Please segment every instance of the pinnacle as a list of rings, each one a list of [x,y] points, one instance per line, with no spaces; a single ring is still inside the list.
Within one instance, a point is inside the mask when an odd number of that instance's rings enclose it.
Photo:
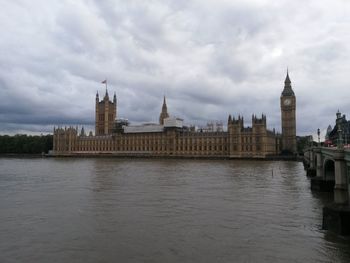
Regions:
[[[288,84],[286,83],[290,84],[291,82],[289,76],[288,67],[287,69],[287,73],[285,81],[285,84]]]

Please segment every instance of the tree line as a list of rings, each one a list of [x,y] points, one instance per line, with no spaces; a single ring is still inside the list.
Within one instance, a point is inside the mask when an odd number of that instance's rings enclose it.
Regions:
[[[37,154],[46,153],[53,148],[53,135],[48,135],[34,136],[18,134],[13,136],[5,135],[0,135],[0,154]]]

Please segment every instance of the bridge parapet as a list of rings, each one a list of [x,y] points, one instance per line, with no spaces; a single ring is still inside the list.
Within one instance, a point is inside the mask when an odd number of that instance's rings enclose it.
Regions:
[[[320,147],[319,149],[321,152],[323,157],[326,157],[330,159],[334,160],[335,155],[339,155],[339,153],[341,153],[345,152],[336,148],[324,147]]]

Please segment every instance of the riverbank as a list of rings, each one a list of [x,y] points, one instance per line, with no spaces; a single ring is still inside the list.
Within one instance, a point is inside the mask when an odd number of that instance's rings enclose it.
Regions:
[[[183,156],[175,155],[161,156],[141,154],[119,154],[103,153],[98,154],[61,154],[57,155],[51,154],[46,154],[45,157],[54,158],[130,158],[153,159],[174,159],[207,160],[250,160],[273,161],[296,161],[300,162],[304,159],[300,156],[269,156],[264,158],[250,157],[239,157],[217,156]]]
[[[153,159],[179,159],[202,160],[250,160],[273,161],[295,161],[299,162],[303,161],[303,157],[299,156],[269,156],[264,158],[250,157],[238,157],[216,156],[176,156],[172,155],[166,156],[160,156],[140,154],[112,154],[108,153],[94,154],[61,154],[57,155],[53,154],[44,154],[46,153],[38,154],[14,153],[10,153],[6,154],[0,154],[0,158],[119,158],[123,159],[128,158]]]
[[[47,154],[41,153],[43,154],[34,154],[18,153],[8,153],[6,154],[2,153],[1,155],[0,153],[0,158],[43,158],[47,157]]]

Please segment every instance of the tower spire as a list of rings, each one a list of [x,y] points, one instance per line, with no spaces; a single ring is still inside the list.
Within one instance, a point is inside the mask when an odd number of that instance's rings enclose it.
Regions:
[[[166,97],[164,95],[163,101],[162,110],[159,117],[159,124],[163,125],[164,123],[164,119],[169,117],[169,115],[167,111]]]
[[[282,96],[294,96],[294,92],[291,85],[291,81],[289,75],[288,66],[287,69],[287,73],[284,83],[285,84],[284,87],[282,94]]]
[[[289,73],[288,68],[287,66],[287,73],[285,81],[285,84],[290,84],[291,82],[289,77]]]
[[[164,109],[167,110],[166,99],[165,95],[164,94],[163,102],[162,111],[164,111]]]

